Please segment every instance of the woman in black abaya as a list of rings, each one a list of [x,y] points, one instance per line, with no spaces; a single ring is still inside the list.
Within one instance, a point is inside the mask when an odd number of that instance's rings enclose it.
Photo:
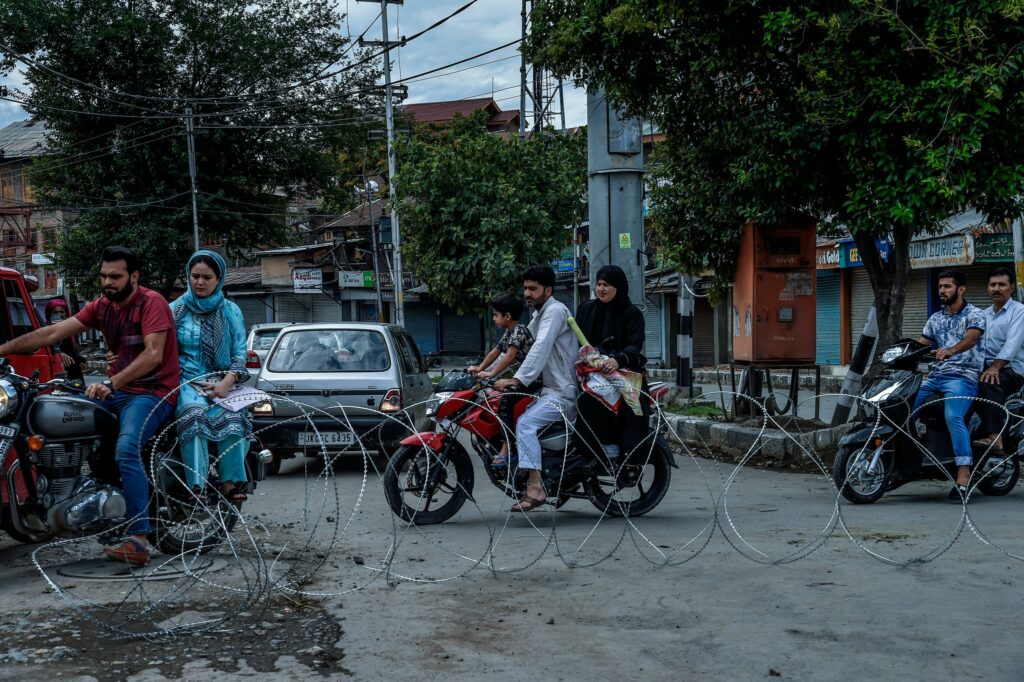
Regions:
[[[577,312],[576,320],[588,342],[609,358],[600,371],[605,374],[623,369],[645,374],[646,358],[643,353],[645,338],[645,323],[642,311],[630,302],[628,282],[622,268],[609,264],[598,271],[596,279],[596,298],[583,303]],[[614,412],[593,396],[581,391],[578,403],[578,420],[576,429],[584,444],[596,455],[602,451],[611,458],[634,453],[643,458],[650,445],[649,417],[651,413],[647,398],[648,386],[645,376],[641,400],[643,415],[635,415],[625,401],[621,401]]]

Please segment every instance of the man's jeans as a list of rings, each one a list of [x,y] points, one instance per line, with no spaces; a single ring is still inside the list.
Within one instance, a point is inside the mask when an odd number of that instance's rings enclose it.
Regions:
[[[125,498],[129,524],[128,535],[146,535],[150,530],[148,512],[149,488],[141,457],[141,449],[174,412],[174,406],[155,395],[118,392],[111,399],[94,401],[119,416],[120,426],[115,453]]]
[[[946,425],[950,433],[955,460],[958,466],[970,466],[972,462],[971,438],[965,420],[965,416],[978,392],[978,382],[958,375],[945,373],[929,375],[922,384],[911,412],[914,422],[918,416],[918,408],[933,396],[940,395],[948,398],[943,402]]]

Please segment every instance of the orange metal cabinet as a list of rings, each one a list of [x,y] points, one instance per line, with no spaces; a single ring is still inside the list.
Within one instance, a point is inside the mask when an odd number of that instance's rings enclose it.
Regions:
[[[793,366],[814,364],[816,352],[815,242],[816,224],[805,217],[798,216],[783,225],[764,225],[754,222],[746,224],[741,238],[733,296],[733,357],[736,362],[766,365]]]

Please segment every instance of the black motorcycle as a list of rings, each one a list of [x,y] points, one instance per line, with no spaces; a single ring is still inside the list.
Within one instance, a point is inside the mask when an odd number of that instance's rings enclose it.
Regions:
[[[78,395],[84,393],[84,385],[61,378],[38,384],[38,371],[30,378],[12,373],[9,363],[0,357],[0,501],[0,529],[21,543],[38,543],[52,538],[98,535],[101,540],[114,540],[126,521],[126,505],[114,456],[119,427],[118,418],[100,405]],[[212,466],[206,503],[197,501],[187,487],[179,448],[171,426],[158,432],[143,449],[143,460],[152,491],[149,512],[153,524],[150,540],[165,553],[202,552],[213,548],[236,524],[240,504],[230,504],[216,496],[216,468]],[[245,459],[250,491],[265,475],[265,455],[250,452]]]
[[[866,414],[840,441],[833,472],[834,481],[844,498],[856,504],[874,503],[885,494],[911,481],[924,480],[955,481],[957,469],[941,398],[927,402],[914,416],[919,428],[910,422],[912,407],[923,380],[919,365],[932,355],[932,349],[912,339],[903,339],[886,350],[880,358],[883,368],[876,379],[859,394]],[[1019,450],[1024,432],[1024,396],[1017,394],[1007,401],[1008,423],[1003,433],[1003,455],[985,447],[973,445],[972,485],[986,495],[999,496],[1008,494],[1015,486],[1020,475]],[[971,411],[966,417],[970,428]]]
[[[388,463],[383,479],[385,496],[393,512],[402,519],[420,525],[441,523],[455,514],[472,495],[475,477],[472,459],[458,438],[464,432],[470,433],[470,442],[492,484],[512,499],[519,499],[528,485],[525,470],[492,467],[491,463],[507,436],[496,415],[502,394],[490,389],[494,381],[478,382],[470,375],[453,372],[446,376],[428,410],[436,429],[407,437]],[[542,476],[549,503],[557,509],[573,498],[587,500],[604,513],[614,517],[640,516],[653,510],[666,495],[671,479],[671,468],[677,467],[671,450],[660,435],[652,434],[653,441],[614,461],[584,453],[577,437],[559,421],[543,429],[539,435],[542,452]],[[518,416],[535,397],[523,394],[514,410]],[[650,387],[651,397],[655,401],[667,391],[666,387],[656,384]]]

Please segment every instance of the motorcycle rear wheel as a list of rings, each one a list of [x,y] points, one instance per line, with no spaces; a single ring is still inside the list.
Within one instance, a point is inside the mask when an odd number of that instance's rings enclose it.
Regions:
[[[403,520],[418,525],[432,525],[446,521],[458,512],[472,493],[474,478],[472,462],[468,454],[459,443],[453,442],[447,453],[447,461],[442,462],[438,453],[423,445],[400,447],[390,459],[383,477],[383,485],[386,499],[394,514]],[[432,505],[440,495],[448,495],[448,500],[431,510]]]
[[[671,471],[670,460],[664,443],[658,439],[648,457],[646,453],[634,455],[639,459],[644,460],[635,464],[628,462],[622,466],[640,468],[635,483],[627,488],[620,486],[623,472],[613,479],[608,477],[595,477],[590,484],[592,494],[590,501],[598,509],[613,517],[637,517],[649,513],[660,503],[667,493],[671,480]],[[624,499],[623,494],[631,490],[637,491],[636,497]]]
[[[1004,496],[1013,490],[1019,480],[1020,472],[1019,456],[1008,457],[1006,462],[997,467],[997,471],[993,472],[986,476],[979,482],[978,487],[986,496]],[[998,460],[1004,459],[996,456]]]

